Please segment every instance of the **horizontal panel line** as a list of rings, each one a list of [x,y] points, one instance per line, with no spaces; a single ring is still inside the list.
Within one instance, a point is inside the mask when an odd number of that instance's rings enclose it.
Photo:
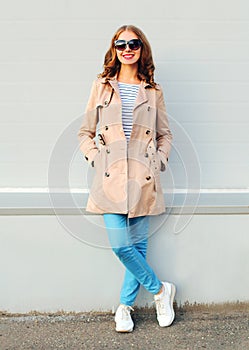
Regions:
[[[82,101],[80,102],[69,102],[71,101],[65,102],[66,101],[52,102],[54,101],[43,103],[45,102],[38,101],[34,102],[18,101],[4,102],[0,101],[0,106],[11,106],[9,107],[18,106],[22,106],[39,105],[51,105],[55,106],[60,105],[77,105],[82,106]]]
[[[82,104],[82,101],[71,101],[74,99],[72,98],[67,99],[72,102],[65,102],[65,98],[61,100],[59,98],[50,99],[52,100],[46,99],[39,99],[33,98],[31,103],[30,104],[33,104],[37,102],[37,104],[50,104],[56,99],[56,104],[69,104],[67,103],[76,104]],[[194,101],[176,100],[172,100],[166,99],[166,104],[186,104],[186,103],[191,104],[212,104],[216,102],[217,101],[200,100]],[[232,104],[236,105],[241,104],[248,104],[249,102],[249,98],[248,96],[248,100],[235,100],[231,101],[231,99],[226,101],[223,101],[224,104]],[[9,99],[5,102],[11,104],[22,104],[20,105],[29,104],[25,101],[21,101],[23,100],[19,98],[17,102],[15,99],[12,100]]]
[[[216,103],[219,104],[220,102],[204,100],[196,100],[198,101],[190,100],[186,101],[182,100],[168,100],[170,99],[166,100],[166,104],[170,104],[168,103],[175,104],[186,104],[184,103],[193,104],[212,104]],[[248,100],[232,100],[231,102],[231,99],[226,101],[221,102],[224,104],[235,104],[233,105],[240,104],[248,104],[249,102],[249,97],[248,95]]]
[[[222,102],[212,101],[199,102],[197,101],[183,101],[180,103],[188,105],[191,104],[195,105],[200,104],[200,105],[204,104],[221,105],[225,105],[232,104],[236,105],[238,104],[238,102],[230,101],[225,101],[227,102],[221,101]],[[168,105],[170,104],[175,105],[173,104],[178,104],[179,102],[170,101],[170,102],[168,100]],[[249,101],[241,101],[240,103],[242,103],[248,105],[249,103]],[[166,88],[165,90],[167,90]]]
[[[17,86],[26,84],[27,85],[55,85],[66,84],[64,85],[81,84],[83,87],[83,80],[29,80],[19,80],[12,82],[1,79],[0,86],[7,86],[5,85],[11,86],[15,85]],[[242,79],[236,80],[203,80],[189,80],[187,79],[183,80],[181,79],[177,80],[173,80],[167,79],[165,80],[160,80],[160,84],[164,83],[177,84],[179,83],[187,85],[186,84],[206,85],[213,84],[217,85],[221,83],[237,84],[244,85],[249,85],[249,79],[247,80],[240,80]]]
[[[6,102],[0,101],[0,106],[11,106],[9,107],[17,106],[44,105],[51,105],[55,106],[60,105],[77,105],[82,106],[82,101],[80,102],[69,102],[71,101],[65,102],[64,100],[57,102],[50,101],[52,102],[50,102],[32,101],[29,102],[23,101]],[[228,101],[224,102],[210,101],[200,102],[202,101],[179,101],[177,102],[168,100],[167,105],[173,105],[177,104],[177,105],[181,104],[182,105],[191,105],[195,106],[197,105],[201,105],[201,106],[205,104],[222,106],[231,105],[231,104],[237,106],[238,104],[245,105],[249,105],[249,101],[239,101],[241,102]]]
[[[242,206],[243,207],[237,206],[226,207],[220,206],[210,206],[188,207],[184,207],[175,205],[177,206],[170,206],[166,207],[166,215],[191,215],[189,216],[204,215],[249,215],[249,208]],[[36,216],[38,215],[43,216],[74,215],[85,215],[89,216],[96,215],[102,215],[100,214],[90,213],[86,211],[85,206],[78,209],[70,208],[39,208],[35,207],[25,208],[16,208],[0,208],[0,216]]]
[[[71,43],[73,39],[74,40],[78,42],[86,39],[85,38],[84,36],[80,37],[79,36],[75,37],[71,36],[73,37],[44,38],[38,39],[40,40],[33,38],[21,39],[14,39],[10,38],[6,39],[1,39],[0,37],[0,43],[33,43],[37,44],[38,43],[46,43],[44,44],[58,42],[60,41],[64,43],[68,41]],[[171,41],[171,39],[167,40],[167,44],[169,45],[173,44],[175,46],[176,44],[180,44],[184,45],[192,43],[207,44],[223,44],[221,43],[230,44],[236,44],[234,45],[243,44],[249,44],[249,40],[241,40],[237,39],[231,40],[197,40],[193,39],[179,40],[175,39]],[[94,39],[97,40],[101,40],[101,38],[97,38],[99,39]],[[149,41],[153,42],[153,38]]]
[[[45,120],[41,121],[40,120],[36,121],[29,121],[31,120],[23,121],[18,120],[14,121],[0,121],[0,125],[8,126],[9,125],[22,125],[35,126],[39,125],[40,126],[46,125],[55,126],[65,126],[65,121],[60,120],[54,121]],[[198,120],[198,124],[195,119],[194,121],[188,120],[182,120],[180,121],[181,125],[188,124],[188,125],[192,124],[196,125],[207,125],[214,124],[220,126],[226,125],[234,126],[232,125],[245,124],[249,124],[249,120],[243,121],[238,120],[234,121],[230,121],[224,120],[225,121],[220,121],[216,119],[217,120],[209,121],[205,120],[205,121]],[[83,116],[84,113],[77,115],[74,116],[75,118]],[[70,118],[69,123],[71,120]]]
[[[0,23],[7,23],[11,24],[16,23],[44,23],[44,22],[53,24],[56,23],[70,23],[74,22],[81,23],[90,23],[94,22],[103,23],[116,23],[116,18],[115,20],[111,19],[107,19],[97,18],[99,19],[94,18],[90,19],[89,17],[81,19],[77,18],[49,19],[44,18],[32,19],[26,18],[28,19],[14,19],[12,18],[0,19]],[[239,19],[235,18],[223,19],[224,18],[216,19],[210,19],[206,18],[202,19],[194,17],[184,18],[179,17],[179,18],[164,17],[163,20],[160,16],[158,19],[153,19],[149,18],[144,20],[144,22],[150,21],[148,22],[158,23],[162,22],[163,24],[173,22],[188,23],[189,21],[191,25],[192,22],[199,23],[228,23],[226,24],[235,23],[245,23],[249,24],[249,19]]]
[[[44,192],[38,192],[38,188],[33,188],[36,192],[28,192],[29,188],[19,188],[19,192],[2,192],[0,207],[0,215],[79,215],[86,214],[84,205],[88,197],[88,191],[83,189],[73,188],[69,191],[68,189],[61,188],[54,188],[51,194],[46,187]],[[172,200],[168,205],[167,210],[169,214],[185,214],[189,215],[213,213],[240,214],[249,214],[249,209],[248,200],[249,188],[239,189],[225,189],[221,190],[213,189],[188,189],[180,188],[175,190],[173,189],[164,190],[165,197]],[[6,201],[8,204],[6,207]]]
[[[158,60],[155,62],[160,63],[168,62],[171,63],[180,63],[182,64],[183,62],[187,64],[192,63],[231,63],[248,63],[249,61],[249,59],[210,59],[197,59],[186,58],[182,59],[174,59]]]
[[[238,85],[242,88],[249,86],[249,80],[236,80],[232,81],[224,80],[214,81],[194,80],[163,80],[157,81],[161,86],[165,84],[164,90],[171,91],[169,84],[172,86],[189,86],[205,88],[205,87],[210,88],[214,86],[225,85],[234,86]],[[61,80],[55,81],[25,81],[21,80],[13,82],[5,81],[1,80],[0,84],[0,88],[8,86],[13,87],[18,87],[22,86],[29,87],[33,86],[36,87],[52,87],[60,85],[66,88],[70,86],[74,87],[82,86],[82,90],[87,88],[83,85],[81,80],[77,81],[59,81]],[[249,102],[249,97],[248,100]]]
[[[214,124],[222,126],[225,125],[230,125],[245,124],[249,124],[249,120],[245,121],[237,121],[239,120],[233,121],[226,121],[228,120],[220,121],[202,121],[198,120],[198,125],[206,125]],[[195,124],[196,126],[196,121],[181,121],[181,124]],[[34,125],[36,124],[35,122]],[[22,124],[21,122],[20,124]]]
[[[25,85],[38,85],[36,84],[45,85],[58,85],[63,84],[68,85],[75,84],[81,84],[83,87],[83,79],[81,80],[57,80],[47,80],[43,81],[37,80],[31,81],[33,80],[19,80],[14,82],[4,81],[1,78],[0,86],[3,85],[9,85],[11,86],[16,85],[20,86],[19,85],[27,84]]]
[[[49,58],[49,59],[44,58],[44,59],[33,59],[28,58],[26,61],[18,59],[16,60],[6,60],[0,59],[0,65],[26,65],[34,63],[34,64],[41,63],[70,63],[79,64],[86,63],[99,62],[99,60],[80,59],[82,60],[71,58],[73,59],[57,59],[56,57],[53,59]],[[168,63],[181,64],[181,66],[184,62],[186,64],[207,63],[229,63],[234,64],[241,63],[248,64],[249,62],[249,58],[247,59],[212,59],[197,59],[186,58],[182,59],[173,59],[157,60],[156,62],[157,64]]]
[[[0,193],[51,193],[49,192],[56,193],[72,193],[87,194],[90,192],[86,189],[78,188],[63,188],[57,187],[59,188],[37,187],[0,187]],[[213,193],[218,194],[245,193],[249,193],[249,188],[206,188],[196,189],[178,188],[173,189],[164,189],[164,193],[180,193],[178,194],[187,193],[191,193],[195,194],[198,193],[209,194]]]

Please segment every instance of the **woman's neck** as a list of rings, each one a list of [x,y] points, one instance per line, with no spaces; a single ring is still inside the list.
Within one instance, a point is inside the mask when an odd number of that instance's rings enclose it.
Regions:
[[[117,78],[119,82],[127,83],[132,84],[139,84],[140,82],[139,78],[137,76],[138,70],[137,65],[121,65],[121,67]]]

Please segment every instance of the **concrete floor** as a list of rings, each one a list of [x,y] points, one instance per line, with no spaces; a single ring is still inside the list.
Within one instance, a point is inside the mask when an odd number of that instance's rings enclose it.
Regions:
[[[232,304],[205,306],[201,305],[187,306],[176,308],[176,317],[174,322],[169,328],[160,328],[157,323],[154,309],[135,309],[133,316],[135,327],[133,333],[121,334],[114,331],[113,313],[81,313],[31,314],[18,315],[2,313],[0,320],[0,334],[1,350],[56,349],[86,349],[90,350],[107,349],[127,350],[134,349],[149,350],[160,349],[164,350],[171,349],[207,349],[218,350],[223,349],[244,350],[249,349],[249,304],[242,303],[238,304]]]

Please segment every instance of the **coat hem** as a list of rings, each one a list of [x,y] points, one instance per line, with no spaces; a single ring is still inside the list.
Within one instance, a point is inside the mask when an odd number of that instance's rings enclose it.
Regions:
[[[91,209],[86,207],[86,212],[87,212],[98,215],[109,214],[119,214],[128,215],[128,218],[133,218],[143,216],[154,216],[162,214],[166,212],[166,207],[163,208],[165,209],[156,210],[158,211],[149,212],[145,212],[132,214],[128,211],[113,211],[97,209]]]

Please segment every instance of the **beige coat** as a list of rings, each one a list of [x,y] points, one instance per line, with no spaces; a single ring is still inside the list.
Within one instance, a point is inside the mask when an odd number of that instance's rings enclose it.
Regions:
[[[145,82],[141,82],[134,109],[132,133],[128,145],[122,126],[122,108],[117,79],[98,79],[94,81],[82,124],[78,134],[81,150],[88,161],[96,170],[89,196],[86,210],[92,212],[101,214],[106,213],[124,213],[131,217],[147,215],[156,215],[165,211],[165,205],[160,180],[160,172],[165,170],[170,152],[172,136],[169,127],[162,90],[158,84],[155,89]],[[98,143],[94,138],[97,136]]]

